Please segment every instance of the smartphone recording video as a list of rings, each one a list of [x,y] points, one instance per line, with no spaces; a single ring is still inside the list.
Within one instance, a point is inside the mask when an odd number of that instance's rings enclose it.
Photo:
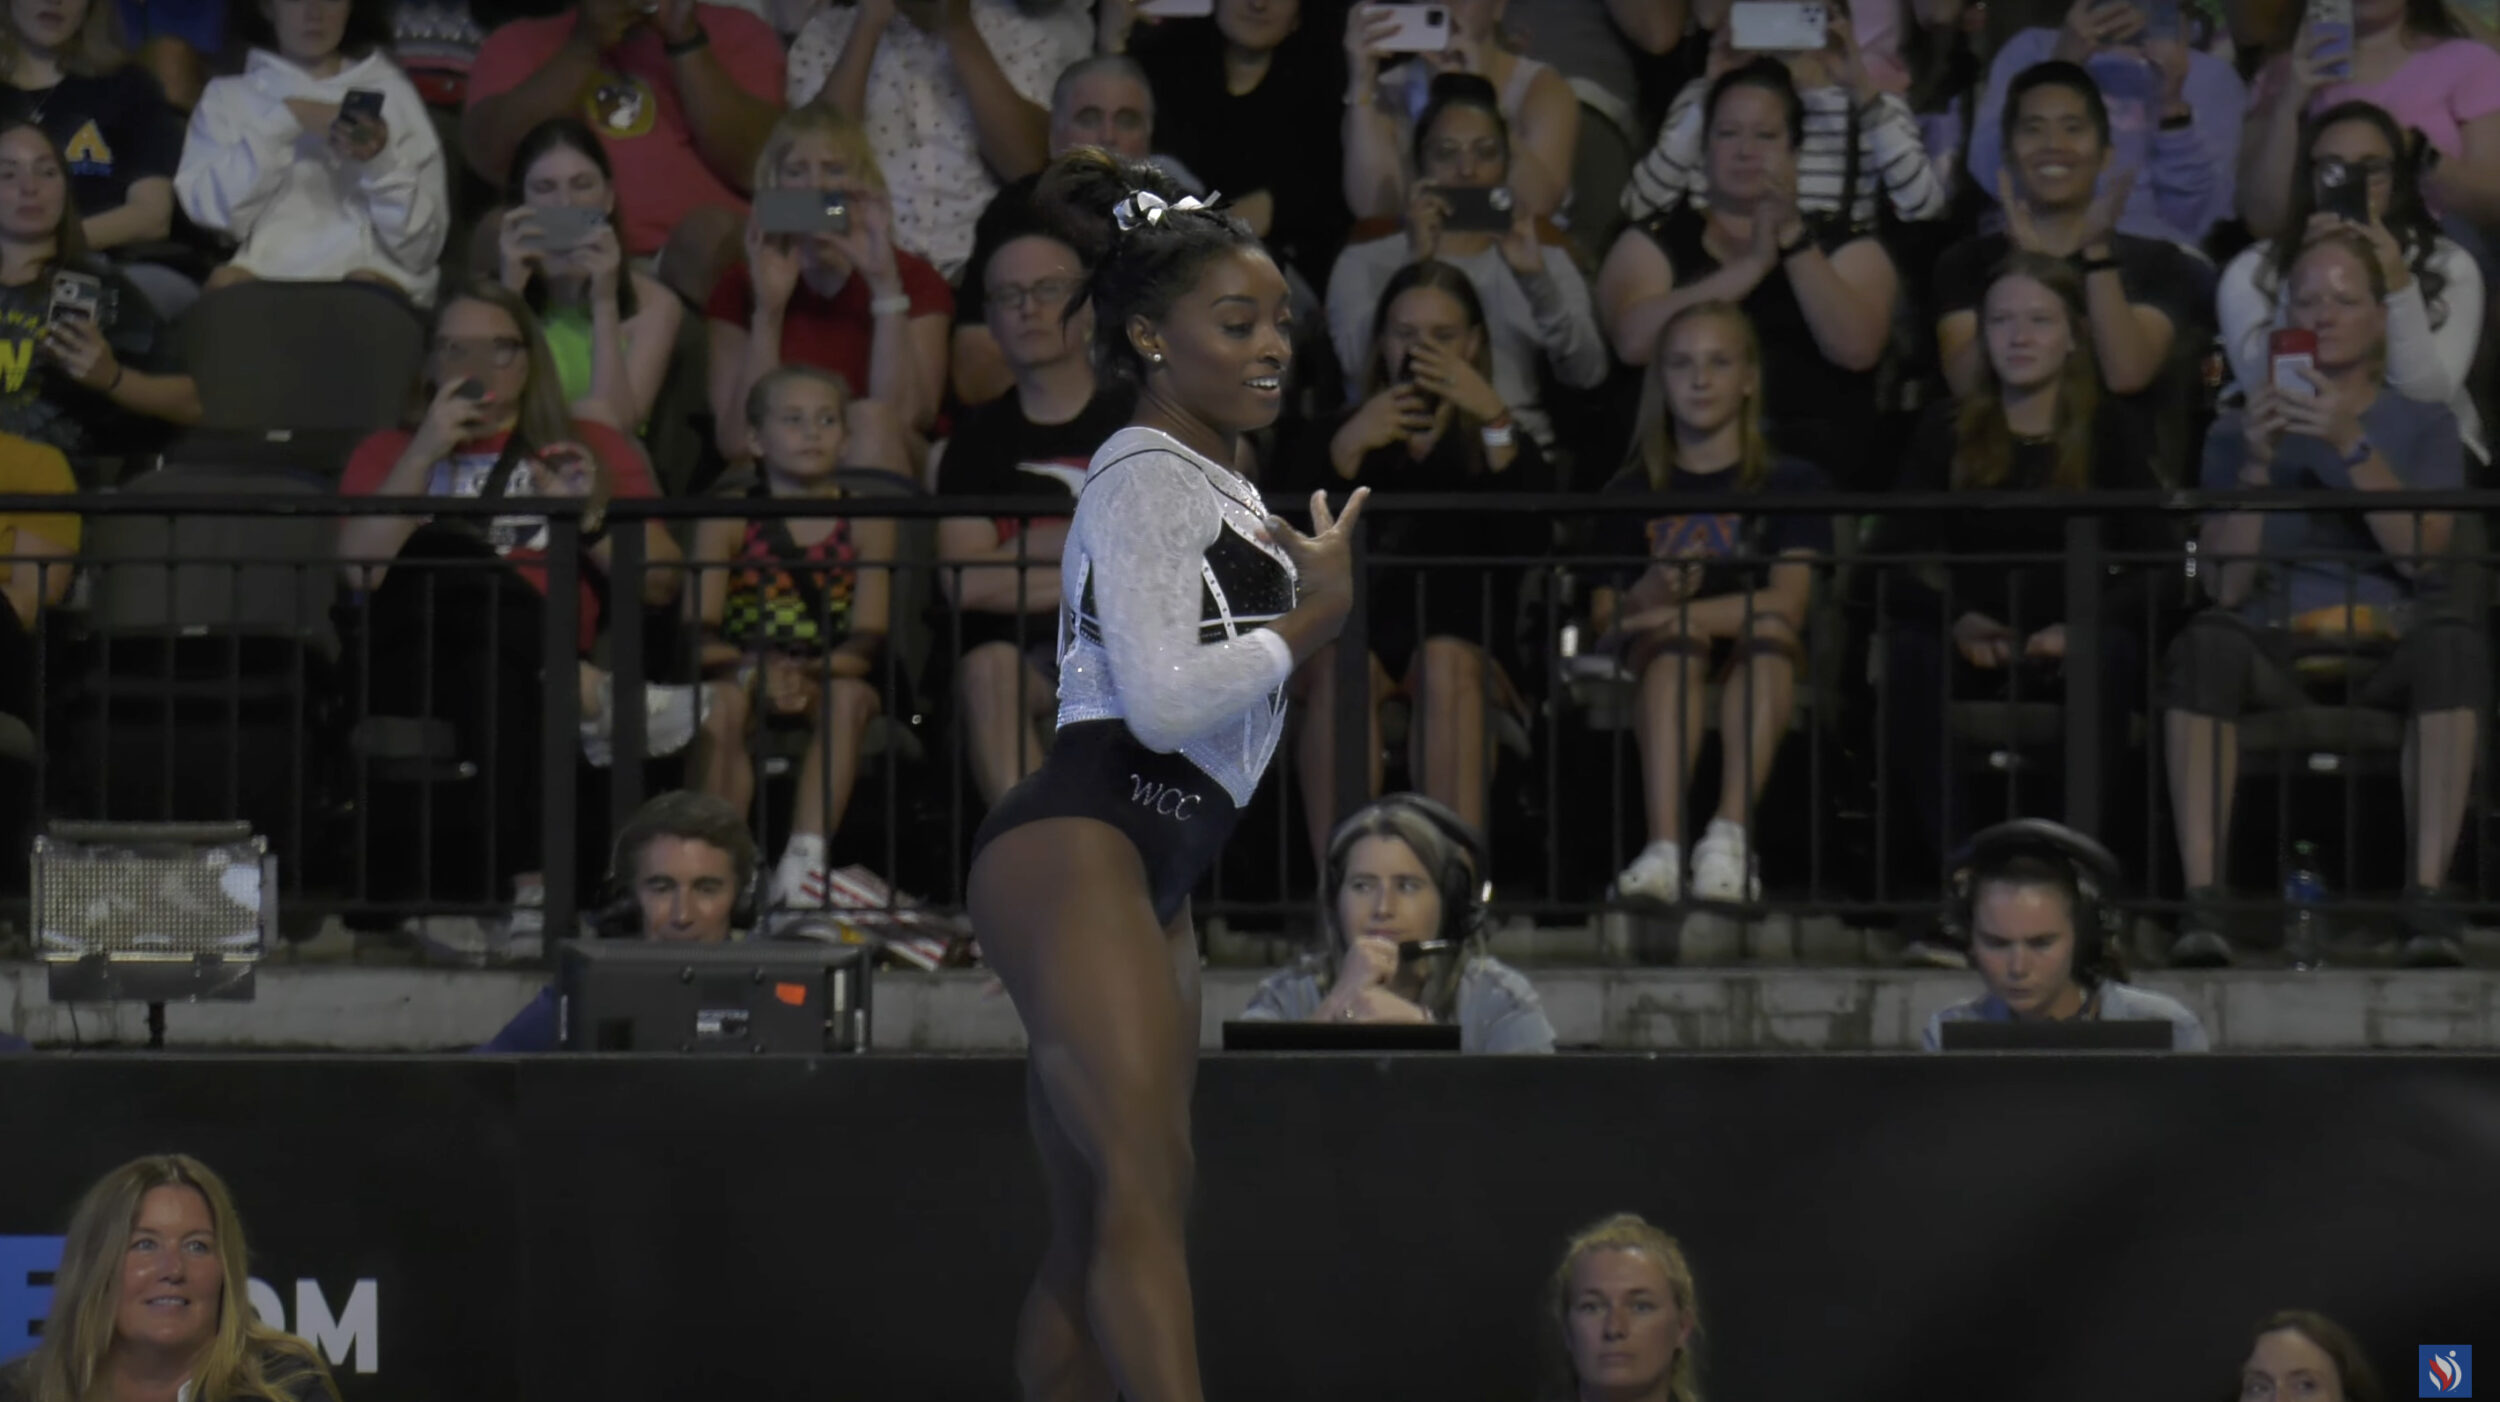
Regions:
[[[1826,6],[1818,0],[1736,0],[1730,9],[1730,47],[1743,52],[1817,52],[1826,47],[1828,19]]]
[[[1442,227],[1448,232],[1507,233],[1512,226],[1514,202],[1511,191],[1503,187],[1436,186],[1433,191],[1448,209]]]
[[[76,319],[92,325],[100,321],[104,290],[101,279],[93,275],[63,270],[53,276],[46,324],[56,327]]]
[[[2277,392],[2305,398],[2315,397],[2318,391],[2309,378],[2314,371],[2317,342],[2315,332],[2300,328],[2287,328],[2273,331],[2269,339],[2269,380]]]
[[[2341,160],[2328,159],[2317,162],[2314,172],[2314,189],[2317,210],[2357,225],[2367,225],[2370,221],[2367,177],[2359,170]]]
[[[845,197],[839,193],[807,190],[766,190],[757,192],[753,206],[758,228],[766,234],[789,235],[847,234],[850,229],[850,215]]]

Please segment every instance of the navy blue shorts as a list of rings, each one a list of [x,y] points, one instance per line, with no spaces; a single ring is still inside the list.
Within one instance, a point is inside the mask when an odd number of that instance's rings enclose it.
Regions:
[[[1059,729],[1042,767],[1019,783],[991,810],[974,836],[971,852],[974,861],[993,838],[1018,826],[1051,818],[1084,817],[1107,823],[1125,834],[1142,859],[1157,924],[1168,927],[1218,858],[1240,815],[1225,789],[1182,755],[1158,753],[1143,746],[1120,720],[1075,723]]]

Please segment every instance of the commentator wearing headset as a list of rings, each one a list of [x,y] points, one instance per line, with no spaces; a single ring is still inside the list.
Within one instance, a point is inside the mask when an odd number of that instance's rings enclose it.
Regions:
[[[1544,1053],[1554,1050],[1555,1034],[1529,981],[1488,954],[1483,943],[1485,844],[1478,834],[1446,806],[1418,795],[1397,793],[1360,809],[1337,828],[1326,850],[1320,899],[1325,946],[1263,979],[1242,1016],[1244,1020],[1398,1023],[1456,1022],[1463,1052]]]
[[[759,851],[740,814],[724,801],[708,794],[681,790],[664,793],[647,800],[618,834],[609,867],[608,907],[599,913],[600,934],[626,933],[661,942],[718,943],[740,938],[736,926],[753,891]],[[555,986],[545,987],[491,1040],[475,1050],[503,1054],[557,1051],[559,1045],[560,998]]]
[[[1985,994],[1942,1009],[1931,1018],[1921,1039],[1925,1050],[1940,1050],[1943,1024],[1952,1021],[2072,1020],[2169,1021],[2176,1051],[2208,1051],[2208,1036],[2193,1012],[2174,998],[2125,983],[2121,949],[2122,917],[2109,900],[2118,883],[2118,864],[2099,843],[2062,825],[2039,819],[2022,819],[1993,826],[1976,835],[1955,861],[1950,890],[1951,915],[1969,935],[1972,963],[1986,984]]]

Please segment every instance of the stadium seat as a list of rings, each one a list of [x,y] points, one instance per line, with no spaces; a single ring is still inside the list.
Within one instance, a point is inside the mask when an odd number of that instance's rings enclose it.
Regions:
[[[225,288],[204,296],[179,323],[183,356],[198,384],[203,410],[201,429],[232,432],[363,433],[401,423],[426,350],[424,321],[412,304],[395,291],[363,283],[294,283],[258,281]]]
[[[82,810],[113,820],[247,820],[290,859],[299,860],[319,817],[320,740],[338,647],[330,610],[336,591],[334,527],[325,516],[184,514],[177,517],[97,513],[88,523],[90,600],[64,705],[55,715],[64,779],[55,787]],[[126,494],[322,498],[320,488],[277,475],[160,469],[126,483]]]

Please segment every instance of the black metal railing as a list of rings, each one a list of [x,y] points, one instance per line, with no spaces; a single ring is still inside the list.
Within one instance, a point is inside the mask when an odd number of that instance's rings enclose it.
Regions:
[[[15,846],[44,818],[253,817],[281,848],[290,907],[308,916],[480,915],[506,907],[507,846],[534,848],[551,930],[595,903],[606,838],[658,783],[684,782],[683,762],[648,768],[643,682],[701,686],[702,624],[687,615],[706,567],[650,559],[644,522],[684,536],[698,519],[825,518],[822,501],[616,500],[595,523],[570,499],[494,502],[164,493],[0,499],[0,514],[77,512],[90,538],[71,560],[24,560],[19,568],[78,570],[81,588],[28,631],[34,684],[23,755],[0,733],[2,831]],[[1488,819],[1501,905],[1549,917],[1584,915],[1607,904],[1606,885],[1646,840],[1635,677],[1587,644],[1588,596],[1650,563],[1587,548],[1599,520],[1624,515],[1832,516],[1849,525],[2046,509],[2066,513],[2060,551],[1977,555],[1890,548],[1884,530],[1844,528],[1812,567],[1815,586],[1795,665],[1796,711],[1766,790],[1740,805],[1763,863],[1763,907],[1805,912],[1895,913],[1933,909],[1941,854],[1991,810],[2051,815],[2110,840],[2149,908],[2178,892],[2160,738],[2164,646],[2210,601],[2192,535],[2202,512],[2354,511],[2391,504],[2374,494],[2173,492],[2053,498],[1990,494],[1663,497],[1463,494],[1374,497],[1365,535],[1397,520],[1495,514],[1522,527],[1517,554],[1401,555],[1357,545],[1357,603],[1333,655],[1333,748],[1317,766],[1338,816],[1370,797],[1373,641],[1394,608],[1418,653],[1459,596],[1499,670],[1476,670],[1485,704],[1476,794],[1443,794]],[[974,567],[1056,571],[1055,554],[1005,566],[939,558],[932,539],[940,517],[1032,520],[1033,501],[847,495],[841,515],[894,518],[905,541],[888,563],[894,614],[872,673],[882,707],[858,758],[852,819],[831,836],[836,862],[858,861],[940,905],[959,902],[966,843],[983,810],[968,782],[961,709],[947,690],[965,619],[950,587]],[[2369,780],[2386,747],[2355,727],[2273,771],[2272,846],[2325,839],[2341,891],[2391,890]],[[1957,571],[2050,570],[2065,600],[2063,665],[2007,668],[2004,686],[1953,703]],[[1250,919],[1308,911],[1315,877],[1294,735],[1200,909]],[[405,513],[479,527],[523,509],[544,519],[544,590],[530,589],[488,550],[342,562],[326,522]],[[2481,522],[2500,492],[2406,493],[2396,509],[2474,523],[2437,566],[2474,629],[2489,631]],[[610,768],[581,762],[580,586],[603,583],[598,665],[614,678]],[[477,671],[485,687],[535,690],[467,697],[471,716],[535,718],[445,736],[431,659],[449,631],[501,662]],[[746,737],[760,827],[776,843],[793,748],[760,723]],[[2489,905],[2487,741],[2475,748],[2473,793],[2458,861],[2470,907]],[[1943,805],[1922,817],[1901,763],[1899,706],[1935,725]],[[2130,514],[2169,522],[2176,548],[2115,548],[2108,524]],[[376,636],[376,598],[352,572],[379,565],[397,574],[398,632]],[[295,523],[292,545],[261,551],[232,522]],[[2110,690],[2108,640],[2131,631],[2137,675]],[[657,567],[685,570],[671,603],[650,602],[636,582]],[[1943,638],[1934,686],[1899,662]],[[2358,582],[2384,555],[2319,560]],[[445,879],[453,858],[484,863],[490,881]],[[604,570],[585,557],[586,525],[610,543]],[[2242,889],[2271,881],[2261,858],[2242,860]],[[1046,644],[1051,617],[1026,614],[1023,638]],[[413,883],[376,880],[383,858],[413,872]],[[1406,697],[1407,729],[1431,726]],[[839,623],[818,595],[822,632]],[[2339,800],[2306,792],[2330,778]]]

